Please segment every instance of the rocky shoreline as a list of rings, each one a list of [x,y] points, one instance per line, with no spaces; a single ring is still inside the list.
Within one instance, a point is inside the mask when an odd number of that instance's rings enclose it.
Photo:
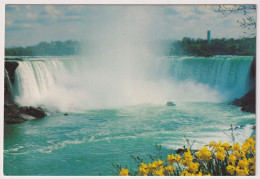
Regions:
[[[240,107],[241,111],[249,112],[252,113],[256,113],[256,106],[255,108],[256,102],[256,90],[255,88],[253,89],[246,94],[246,95],[239,99],[236,99],[229,104]]]
[[[38,118],[42,118],[46,116],[46,115],[45,111],[41,108],[40,107],[24,106],[19,106],[15,104],[8,104],[4,105],[4,122],[6,123],[13,124],[22,123],[28,120],[30,120]]]

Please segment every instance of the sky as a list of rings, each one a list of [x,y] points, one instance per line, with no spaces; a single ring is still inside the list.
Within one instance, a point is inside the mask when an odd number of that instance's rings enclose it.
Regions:
[[[169,39],[180,40],[184,37],[207,39],[207,30],[211,30],[211,38],[238,38],[243,37],[243,30],[237,22],[243,18],[243,14],[236,13],[225,17],[224,15],[213,10],[217,6],[203,5],[6,5],[5,20],[5,46],[7,47],[35,45],[42,41],[48,42],[53,41],[77,40],[104,39],[111,34],[121,37],[131,30],[131,34],[139,33],[138,37],[143,37],[147,40],[160,39]]]

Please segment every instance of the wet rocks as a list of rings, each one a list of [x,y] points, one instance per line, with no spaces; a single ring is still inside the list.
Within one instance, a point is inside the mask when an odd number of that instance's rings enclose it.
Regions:
[[[167,106],[176,106],[175,103],[171,102],[173,101],[168,101],[167,104]]]
[[[176,150],[175,149],[176,154],[183,155],[185,151],[186,153],[188,151],[187,148],[180,148]],[[190,150],[191,153],[195,153],[199,150]]]
[[[32,116],[36,118],[41,118],[46,116],[46,115],[43,109],[39,107],[26,106],[24,107],[19,107],[21,112],[22,113]]]
[[[7,70],[9,77],[10,81],[13,83],[14,83],[15,73],[16,68],[19,66],[19,63],[15,61],[5,61],[5,69]]]
[[[33,107],[29,106],[21,107],[15,104],[10,104],[8,105],[4,105],[4,119],[5,123],[14,124],[18,123],[22,123],[28,120],[36,119],[37,118],[41,118],[46,116],[46,114],[42,108],[37,107]]]
[[[233,100],[230,104],[240,107],[241,107],[241,110],[247,112],[255,113],[256,109],[255,104],[256,106],[256,90],[255,88],[250,91],[244,96],[242,98]]]

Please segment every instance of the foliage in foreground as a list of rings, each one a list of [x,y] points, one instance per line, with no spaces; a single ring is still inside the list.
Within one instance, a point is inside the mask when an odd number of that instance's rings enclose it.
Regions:
[[[236,142],[233,146],[228,143],[223,143],[220,141],[217,143],[213,141],[207,146],[205,144],[199,151],[195,152],[191,152],[191,150],[187,149],[182,156],[180,155],[169,154],[166,161],[159,159],[150,163],[144,163],[140,159],[138,166],[140,171],[135,171],[131,172],[126,168],[120,168],[118,175],[123,176],[133,175],[148,176],[228,176],[232,175],[237,176],[244,176],[255,175],[255,136],[252,138],[248,138],[241,146]]]

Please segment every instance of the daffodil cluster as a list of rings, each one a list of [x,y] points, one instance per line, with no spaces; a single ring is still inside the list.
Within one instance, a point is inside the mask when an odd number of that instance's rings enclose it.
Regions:
[[[127,169],[122,168],[119,174],[121,176],[128,176],[129,174],[129,170]]]
[[[173,154],[168,154],[166,160],[159,159],[150,163],[145,163],[141,162],[139,166],[139,171],[135,173],[141,176],[216,176],[231,175],[244,176],[255,175],[255,136],[252,138],[248,138],[241,146],[237,143],[231,145],[228,143],[223,143],[220,141],[217,143],[213,141],[207,146],[203,146],[200,150],[196,151],[192,151],[187,148],[183,155]],[[128,169],[121,169],[120,176],[130,175]]]
[[[254,138],[248,138],[241,146],[237,143],[233,145],[233,146],[228,157],[228,161],[227,172],[232,175],[242,176],[255,175],[255,142]]]
[[[174,174],[175,167],[173,166],[168,166],[164,164],[163,163],[165,162],[159,159],[158,160],[153,162],[154,163],[144,164],[146,163],[141,163],[141,166],[139,166],[139,173],[137,173],[141,176],[162,176],[169,175],[169,176]]]

